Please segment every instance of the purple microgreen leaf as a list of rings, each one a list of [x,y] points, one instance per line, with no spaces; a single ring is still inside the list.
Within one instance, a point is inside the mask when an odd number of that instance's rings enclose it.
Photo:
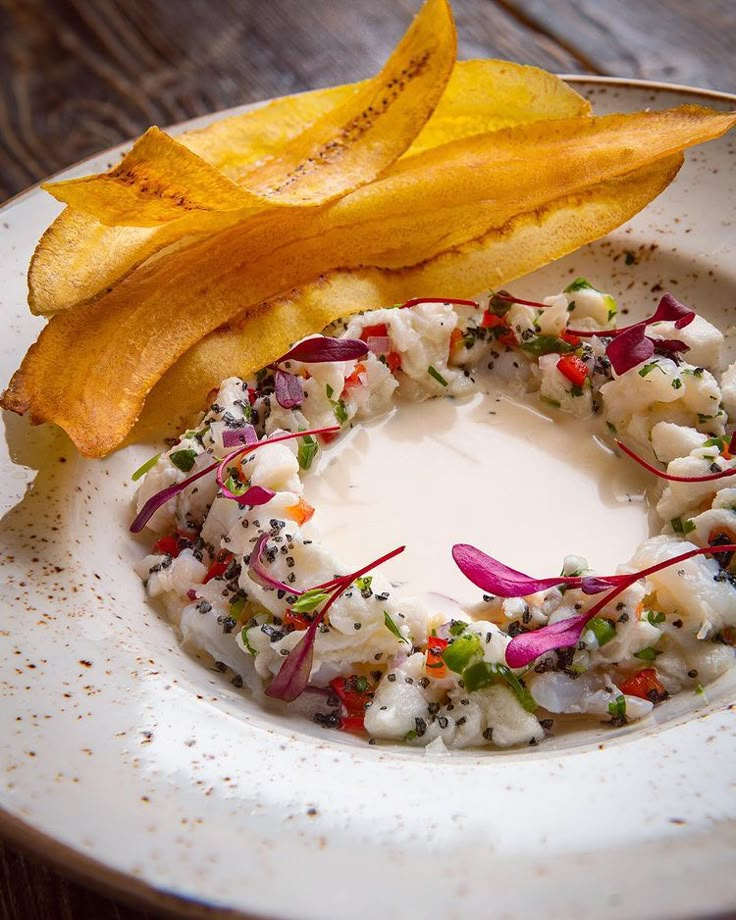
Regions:
[[[662,479],[671,482],[694,483],[716,481],[736,474],[736,467],[721,470],[717,472],[696,476],[682,476],[674,475],[659,469],[637,454],[630,448],[622,442],[616,439],[614,443],[628,456],[649,472]]]
[[[235,493],[230,490],[225,483],[218,483],[222,496],[235,501],[242,506],[249,506],[253,507],[263,505],[269,502],[276,494],[273,490],[259,486],[251,486],[241,493]]]
[[[275,373],[275,396],[278,403],[282,408],[288,409],[292,409],[302,404],[304,400],[304,392],[301,380],[298,376],[277,369]]]
[[[289,653],[283,662],[278,673],[271,682],[265,693],[269,697],[291,702],[299,697],[307,687],[311,673],[313,658],[314,645],[321,617],[311,623],[304,635]]]
[[[228,429],[224,430],[222,436],[223,444],[225,448],[232,448],[238,446],[250,446],[258,443],[258,439],[254,426],[248,424],[238,428]]]
[[[455,544],[452,549],[453,559],[465,576],[475,585],[488,593],[506,598],[524,596],[564,584],[578,587],[581,581],[579,577],[565,576],[543,579],[536,579],[509,567],[472,546],[467,544]]]
[[[315,336],[298,343],[273,363],[277,365],[289,360],[295,360],[304,363],[324,363],[357,359],[365,356],[368,352],[368,347],[364,341],[353,339],[343,339],[326,336]]]
[[[306,688],[311,671],[314,644],[318,628],[331,607],[341,595],[358,578],[404,551],[405,546],[401,546],[382,556],[353,573],[337,577],[329,582],[314,587],[309,590],[330,589],[332,593],[322,609],[309,626],[304,636],[291,651],[284,661],[278,673],[266,691],[266,695],[290,702],[297,698]],[[256,555],[257,560],[265,545],[268,535],[262,535],[251,556]],[[288,593],[301,595],[306,592],[296,592],[289,586],[282,586]]]
[[[224,471],[227,465],[242,455],[246,454],[267,444],[272,444],[297,438],[340,431],[340,426],[331,426],[323,428],[290,433],[269,438],[251,445],[240,448],[229,454],[221,461],[217,461],[182,481],[166,488],[155,494],[148,499],[128,530],[133,533],[138,533],[143,529],[156,510],[203,476],[219,468]]]
[[[586,612],[538,629],[514,636],[506,649],[506,661],[509,667],[516,668],[525,667],[545,652],[560,648],[574,646],[578,641],[586,624],[631,585],[640,580],[667,568],[672,567],[697,556],[736,552],[736,544],[702,547],[687,551],[637,572],[611,577],[618,582],[615,587]]]
[[[640,323],[631,327],[611,340],[606,349],[606,353],[616,374],[621,375],[651,358],[655,351],[654,343],[645,334],[646,327],[644,323]]]
[[[696,313],[678,301],[671,294],[666,293],[661,299],[655,312],[652,316],[636,324],[608,330],[583,330],[567,329],[568,334],[583,338],[596,336],[601,337],[618,337],[628,332],[633,328],[640,325],[648,326],[655,323],[667,321],[674,321],[675,328],[683,329],[695,319]]]
[[[180,483],[174,484],[156,493],[147,500],[128,529],[133,533],[140,533],[154,513],[168,501],[173,498],[194,482],[211,472],[219,466],[219,461],[188,477]]]
[[[587,613],[573,616],[550,625],[515,636],[506,648],[505,658],[508,666],[512,668],[522,668],[527,666],[537,658],[547,652],[560,648],[572,646],[578,642],[587,622],[591,618]]]
[[[661,322],[674,322],[675,328],[679,329],[683,329],[693,321],[696,315],[694,311],[677,300],[671,293],[667,292],[662,296],[655,312],[651,318],[647,320],[647,324],[651,324]]]
[[[250,555],[248,565],[248,573],[251,579],[263,587],[284,591],[289,595],[300,596],[303,592],[291,585],[286,584],[273,577],[263,563],[263,556],[269,537],[267,533],[261,534]]]
[[[610,576],[604,577],[590,576],[586,576],[581,579],[581,588],[584,594],[589,595],[594,595],[613,588],[617,584],[626,579],[627,576]]]

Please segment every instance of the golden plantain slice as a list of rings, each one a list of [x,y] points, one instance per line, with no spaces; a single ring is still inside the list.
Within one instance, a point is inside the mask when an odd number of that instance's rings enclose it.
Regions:
[[[108,225],[152,226],[178,219],[194,211],[231,211],[270,206],[313,206],[329,202],[372,180],[409,148],[439,101],[452,71],[456,52],[456,38],[453,17],[447,0],[427,0],[380,73],[284,145],[275,156],[232,181],[180,143],[154,128],[149,130],[116,167],[104,174],[48,184],[43,187],[60,201],[89,214]]]
[[[101,457],[119,445],[136,420],[147,394],[177,358],[209,332],[253,306],[333,270],[367,266],[397,268],[416,264],[507,224],[514,217],[648,165],[729,129],[736,117],[696,107],[534,124],[461,141],[408,158],[382,179],[318,211],[276,209],[140,269],[99,301],[52,319],[14,377],[1,403],[7,408],[60,424],[85,454]]]
[[[502,132],[502,145],[487,140],[485,152],[477,139],[453,143],[450,155],[436,149],[407,160],[398,172],[314,214],[300,211],[285,223],[282,210],[266,214],[259,228],[239,226],[140,270],[99,301],[52,319],[28,354],[3,397],[4,407],[61,425],[84,454],[101,457],[120,445],[139,415],[146,395],[176,359],[205,335],[241,312],[336,268],[393,267],[416,264],[507,224],[515,215],[531,212],[563,197],[584,193],[589,187],[670,156],[675,148],[723,131],[730,125],[729,117],[706,110],[690,109],[550,123],[539,128],[533,125]],[[527,139],[526,148],[512,141],[514,133]],[[533,132],[541,136],[534,145],[527,141]],[[407,202],[416,202],[416,209],[405,210]],[[604,223],[598,236],[613,225]]]
[[[29,303],[33,313],[50,315],[94,298],[121,279],[149,257],[185,237],[199,236],[222,228],[225,222],[222,215],[214,215],[212,227],[204,226],[201,213],[158,228],[108,227],[86,214],[68,207],[43,235],[29,267]],[[559,79],[541,70],[502,61],[471,61],[457,63],[437,108],[409,150],[407,156],[450,141],[515,124],[589,114],[590,104]],[[257,110],[222,120],[202,130],[181,135],[178,142],[234,180],[259,160],[274,154],[308,124],[335,104],[341,104],[365,84],[331,88],[276,100]]]
[[[332,272],[282,298],[259,305],[206,336],[177,361],[151,391],[130,440],[139,441],[174,434],[204,408],[207,394],[229,375],[246,377],[274,360],[299,338],[319,331],[338,318],[420,296],[474,297],[482,290],[503,285],[598,238],[628,220],[668,186],[684,161],[680,153],[628,175],[595,185],[577,194],[553,201],[533,212],[518,215],[503,226],[491,229],[482,236],[418,266],[401,270],[369,268]]]

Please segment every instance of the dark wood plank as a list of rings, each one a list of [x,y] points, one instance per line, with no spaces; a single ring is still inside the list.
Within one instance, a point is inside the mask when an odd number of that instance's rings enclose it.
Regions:
[[[592,70],[611,75],[679,83],[736,93],[736,4],[731,0],[618,0],[611,2],[596,0],[555,0],[554,5],[545,0],[502,0],[502,5],[523,23],[565,47],[587,62]]]
[[[354,4],[334,0],[247,2],[224,0],[182,0],[176,3],[115,0],[0,0],[0,199],[89,154],[141,133],[149,124],[171,124],[196,115],[263,98],[363,78],[378,69],[418,7],[417,0],[372,0],[361,13]],[[581,62],[546,36],[529,29],[495,3],[479,0],[456,0],[461,56],[508,57],[556,70],[581,70]]]

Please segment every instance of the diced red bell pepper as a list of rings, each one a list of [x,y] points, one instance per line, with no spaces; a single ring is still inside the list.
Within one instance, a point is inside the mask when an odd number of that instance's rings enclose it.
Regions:
[[[308,617],[304,614],[296,612],[290,609],[287,609],[282,619],[285,626],[298,630],[303,630],[307,629],[311,622]]]
[[[310,520],[314,514],[315,508],[304,499],[300,497],[298,501],[295,505],[289,506],[284,510],[289,516],[293,520],[300,526]]]
[[[226,550],[221,550],[216,554],[215,558],[210,565],[204,578],[203,583],[207,583],[211,580],[224,574],[233,558],[233,554]]]
[[[382,338],[388,336],[387,324],[376,324],[374,325],[369,325],[364,327],[361,333],[360,337],[362,341],[366,341],[370,338],[375,337]]]
[[[574,347],[577,347],[581,345],[582,341],[580,337],[571,333],[566,330],[563,330],[559,337],[568,344]]]
[[[649,700],[653,702],[659,702],[667,698],[667,694],[658,677],[656,669],[652,668],[646,668],[636,673],[619,685],[619,688],[623,694]]]
[[[558,361],[556,367],[574,386],[582,387],[589,374],[589,368],[581,358],[575,355],[569,354],[561,357]]]
[[[355,387],[360,386],[364,383],[360,378],[360,374],[365,374],[366,369],[364,363],[358,363],[350,375],[345,378],[343,393],[349,389]]]
[[[490,311],[486,311],[483,315],[481,322],[482,328],[498,330],[496,337],[497,341],[506,346],[512,347],[518,344],[517,338],[504,317],[500,317]]]
[[[356,683],[360,678],[353,676],[347,678],[334,678],[329,685],[332,690],[339,699],[344,711],[339,727],[344,731],[359,732],[364,732],[364,724],[365,704],[373,698],[373,691],[368,684],[364,690],[357,689]]]
[[[463,339],[463,333],[461,329],[457,328],[452,330],[449,343],[449,348],[448,355],[451,356],[454,350],[459,346]]]
[[[442,657],[442,654],[449,644],[449,640],[434,636],[430,636],[428,640],[425,664],[425,669],[428,675],[436,679],[444,678],[448,673],[446,665]]]
[[[159,539],[153,546],[152,551],[155,554],[167,554],[173,558],[177,558],[180,552],[179,538],[174,534],[169,534]]]
[[[392,351],[385,356],[386,360],[386,364],[391,372],[394,373],[401,368],[401,357],[399,353]]]

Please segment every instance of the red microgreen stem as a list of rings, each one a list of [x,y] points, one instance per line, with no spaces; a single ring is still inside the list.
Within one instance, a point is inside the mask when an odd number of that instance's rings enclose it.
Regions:
[[[628,456],[649,472],[666,481],[688,483],[694,483],[716,481],[736,474],[736,467],[723,470],[713,473],[696,476],[681,476],[670,474],[657,468],[640,456],[618,439],[615,440],[616,445]]]
[[[551,305],[535,301],[523,299],[501,292],[495,292],[493,296],[496,299],[512,304],[517,304],[538,309],[547,309]]]
[[[623,580],[585,613],[555,623],[545,627],[515,636],[506,648],[506,661],[509,667],[516,668],[525,667],[546,652],[575,645],[582,634],[587,623],[629,587],[639,580],[697,556],[736,552],[736,543],[727,545],[697,548],[683,553],[640,571],[623,576]]]
[[[331,607],[345,590],[357,579],[405,550],[405,546],[400,546],[351,574],[337,577],[328,582],[316,586],[309,590],[334,589],[320,611],[311,622],[304,635],[287,656],[278,672],[265,692],[267,696],[289,702],[299,697],[306,688],[311,674],[314,646],[318,628]]]
[[[431,297],[421,297],[408,300],[401,305],[401,309],[410,308],[423,303],[442,303],[467,306],[479,308],[479,303],[473,300],[451,298]]]
[[[218,460],[184,480],[160,491],[149,498],[130,526],[130,532],[137,533],[142,530],[158,508],[196,481],[215,470],[224,469],[227,464],[242,456],[267,444],[273,444],[309,435],[316,435],[341,431],[340,426],[329,426],[329,427],[284,434],[254,444],[241,447],[227,455],[222,461]]]

